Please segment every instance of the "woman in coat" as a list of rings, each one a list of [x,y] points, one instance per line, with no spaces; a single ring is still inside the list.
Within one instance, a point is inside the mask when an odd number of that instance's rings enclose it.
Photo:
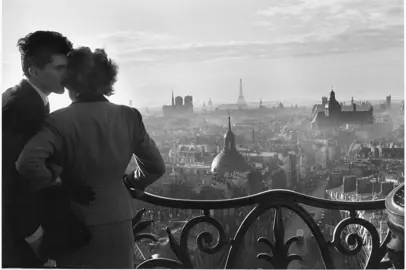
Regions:
[[[146,131],[139,111],[134,108],[109,102],[105,96],[113,95],[113,85],[116,81],[117,67],[112,60],[108,58],[104,50],[98,49],[93,52],[88,48],[82,47],[72,51],[68,58],[68,78],[65,83],[73,103],[69,106],[54,112],[49,116],[42,130],[31,139],[22,152],[16,164],[17,169],[21,175],[29,180],[33,192],[37,192],[50,185],[55,177],[46,165],[46,161],[50,158],[63,168],[61,178],[65,185],[72,187],[84,185],[88,186],[94,191],[95,200],[86,206],[71,201],[70,206],[74,214],[87,225],[91,234],[91,240],[87,245],[70,254],[65,254],[56,259],[57,266],[64,268],[134,268],[134,244],[131,221],[135,214],[131,201],[132,199],[126,187],[122,182],[122,178],[131,157],[135,155],[139,166],[127,186],[141,190],[161,177],[165,171],[164,162],[155,144]]]

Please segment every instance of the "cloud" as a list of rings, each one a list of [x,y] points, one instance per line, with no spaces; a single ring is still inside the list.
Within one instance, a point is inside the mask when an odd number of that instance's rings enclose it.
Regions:
[[[164,33],[159,33],[144,31],[117,31],[115,32],[106,33],[95,36],[95,39],[98,44],[103,44],[103,46],[112,58],[120,58],[123,52],[128,52],[136,49],[147,48],[153,46],[157,46],[164,45],[173,44],[178,41],[176,37],[172,35]],[[141,56],[140,61],[144,63],[149,62],[147,58]],[[124,59],[120,59],[121,61]]]
[[[329,29],[336,31],[341,31],[349,27],[364,28],[375,28],[384,27],[390,25],[403,25],[403,0],[340,0],[330,0],[326,1],[314,0],[295,0],[293,1],[284,1],[283,5],[276,3],[263,10],[257,10],[258,20],[252,23],[257,26],[261,26],[271,28],[283,28],[283,30],[288,32],[295,28],[299,27],[302,31],[308,31],[312,28],[314,32],[322,32]]]
[[[130,32],[122,31],[99,36],[114,49],[114,56],[118,59],[120,64],[142,65],[193,62],[201,62],[205,63],[214,61],[248,59],[267,59],[287,57],[299,57],[320,56],[330,54],[340,54],[356,52],[368,52],[403,46],[404,39],[403,22],[403,1],[393,0],[330,0],[326,1],[314,0],[293,0],[289,1],[274,1],[273,5],[256,13],[258,20],[253,24],[264,28],[271,40],[248,41],[196,42],[184,43],[184,38],[163,33],[141,32]]]
[[[356,52],[365,52],[403,46],[403,26],[395,25],[390,25],[382,28],[362,29],[351,29],[331,35],[325,35],[309,34],[290,39],[270,41],[237,41],[206,43],[193,43],[176,45],[136,47],[132,49],[119,51],[118,58],[123,62],[135,64],[171,63],[194,62],[206,62],[230,59],[267,59],[287,57],[304,57]]]
[[[139,31],[135,32],[129,31],[116,31],[118,32],[107,33],[99,35],[96,38],[103,41],[116,44],[122,47],[128,47],[128,48],[140,46],[157,45],[155,44],[163,43],[167,44],[169,42],[173,42],[178,39],[174,36],[169,34],[161,33],[157,33],[145,31]]]

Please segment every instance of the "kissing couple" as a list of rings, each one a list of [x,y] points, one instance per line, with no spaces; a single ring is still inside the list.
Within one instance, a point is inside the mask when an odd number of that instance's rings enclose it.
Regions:
[[[136,212],[132,205],[133,199],[129,190],[142,191],[165,173],[165,164],[157,146],[146,131],[141,114],[137,109],[112,103],[106,98],[114,93],[113,86],[117,79],[118,67],[102,48],[93,50],[86,47],[73,48],[72,43],[60,33],[49,31],[35,31],[18,40],[17,45],[21,54],[22,69],[24,76],[20,83],[2,93],[2,112],[3,164],[2,177],[3,213],[2,225],[3,267],[26,268],[48,267],[69,268],[134,268],[134,239],[132,229],[132,221]],[[48,97],[51,93],[63,94],[66,88],[72,101],[68,107],[50,113]],[[133,154],[136,158],[138,167],[130,177],[122,177]]]

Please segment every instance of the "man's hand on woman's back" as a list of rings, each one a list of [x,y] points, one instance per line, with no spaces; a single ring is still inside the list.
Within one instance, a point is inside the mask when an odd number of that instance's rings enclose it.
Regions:
[[[91,187],[87,185],[80,185],[76,187],[71,191],[70,196],[73,201],[78,203],[82,205],[88,205],[95,200],[95,193]]]

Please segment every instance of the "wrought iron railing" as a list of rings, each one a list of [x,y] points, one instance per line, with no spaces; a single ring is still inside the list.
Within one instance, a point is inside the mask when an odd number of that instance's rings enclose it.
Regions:
[[[387,269],[396,266],[403,266],[404,257],[396,257],[397,262],[384,259],[388,252],[386,245],[391,239],[392,231],[388,232],[386,238],[381,242],[377,229],[372,223],[356,216],[358,210],[385,210],[385,200],[353,202],[335,201],[313,197],[287,190],[272,190],[240,198],[221,200],[191,200],[173,199],[146,193],[133,194],[139,200],[156,206],[183,209],[198,209],[203,211],[202,215],[193,217],[186,222],[181,231],[179,243],[168,227],[166,231],[170,247],[177,259],[169,258],[150,258],[138,264],[136,268],[152,268],[156,267],[173,268],[194,268],[198,267],[190,255],[189,244],[191,230],[199,224],[207,223],[215,227],[217,233],[205,231],[197,235],[196,240],[197,249],[206,254],[224,253],[225,259],[220,265],[216,265],[212,268],[250,268],[241,262],[245,257],[244,246],[247,242],[246,235],[250,228],[264,212],[272,213],[272,220],[268,219],[271,234],[256,239],[256,247],[262,243],[262,251],[268,251],[257,254],[256,259],[268,262],[270,267],[277,269],[288,268],[291,262],[304,260],[302,254],[292,254],[288,251],[292,245],[300,245],[302,239],[296,235],[285,239],[285,225],[281,209],[288,209],[296,214],[307,225],[317,244],[324,268],[329,269],[340,268],[336,265],[334,257],[335,252],[340,253],[347,258],[356,258],[363,248],[363,238],[356,233],[346,233],[349,226],[357,224],[366,228],[372,238],[372,248],[365,264],[365,269]],[[339,221],[334,230],[332,240],[326,240],[320,227],[310,213],[305,209],[304,205],[323,209],[342,210],[349,211],[350,216]],[[239,208],[244,207],[251,209],[234,233],[230,235],[218,219],[211,214],[210,210]],[[152,221],[144,221],[138,223],[146,209],[139,211],[138,216],[134,219],[135,227],[136,241],[146,238],[150,241],[157,241],[156,237],[151,234],[142,234],[138,233],[149,225]],[[343,239],[343,233],[347,235]]]

